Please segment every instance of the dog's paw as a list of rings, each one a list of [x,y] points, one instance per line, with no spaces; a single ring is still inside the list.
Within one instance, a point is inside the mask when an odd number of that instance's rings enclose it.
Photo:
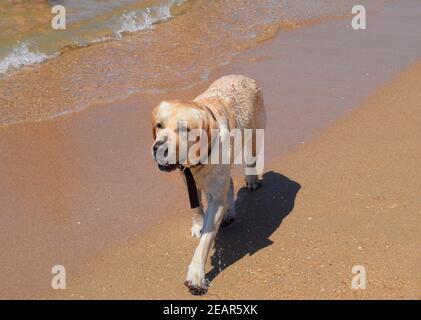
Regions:
[[[224,218],[221,223],[221,227],[226,227],[232,224],[235,220],[235,218],[231,216],[228,216]]]
[[[245,176],[245,180],[246,188],[249,190],[255,190],[259,188],[260,187],[260,183],[257,175],[247,175]]]
[[[189,267],[187,275],[186,280],[184,283],[187,288],[188,288],[190,293],[193,295],[202,295],[206,293],[208,288],[208,285],[205,279],[204,271],[203,268],[202,268],[195,264],[191,264]]]
[[[196,237],[200,239],[201,236],[202,226],[198,224],[193,224],[191,228],[191,235],[192,237]]]
[[[208,289],[207,286],[199,287],[198,287],[194,285],[190,282],[189,281],[185,281],[184,283],[187,288],[188,288],[190,293],[193,295],[201,296],[202,295],[206,294]]]
[[[249,178],[247,177],[245,182],[247,190],[254,190],[258,189],[261,185],[257,178]]]

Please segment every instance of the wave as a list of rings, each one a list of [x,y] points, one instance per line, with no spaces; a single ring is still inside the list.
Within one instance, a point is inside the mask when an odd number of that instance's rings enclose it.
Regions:
[[[17,47],[12,48],[9,54],[0,59],[0,74],[4,74],[9,70],[40,63],[47,59],[52,58],[72,50],[107,41],[120,39],[126,34],[140,31],[153,29],[156,24],[170,20],[173,16],[171,11],[174,6],[181,5],[188,0],[171,0],[162,4],[134,10],[129,10],[111,18],[111,20],[101,23],[95,27],[102,30],[107,35],[93,38],[87,40],[77,41],[77,36],[69,37],[68,43],[61,46],[55,49],[57,51],[50,53],[45,53],[35,49],[39,43],[33,39],[23,42]],[[77,33],[82,30],[76,30]],[[50,39],[50,42],[54,40]]]
[[[11,53],[4,58],[0,63],[0,73],[6,73],[9,69],[14,68],[16,69],[22,66],[25,66],[40,63],[45,60],[49,58],[54,57],[44,53],[36,51],[34,52],[30,51],[26,43],[21,43],[19,47],[13,48]]]
[[[120,37],[122,34],[127,33],[150,29],[152,28],[154,24],[166,21],[172,18],[171,9],[175,2],[173,0],[170,4],[161,6],[149,7],[144,10],[132,11],[128,13],[124,14],[119,18],[117,23],[117,27],[115,31],[116,36]]]

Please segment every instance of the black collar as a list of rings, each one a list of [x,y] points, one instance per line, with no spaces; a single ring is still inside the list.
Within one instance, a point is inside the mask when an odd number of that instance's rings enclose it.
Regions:
[[[179,169],[184,175],[186,179],[191,209],[199,208],[200,204],[199,198],[198,196],[197,187],[195,182],[194,177],[190,169],[191,168],[186,167],[182,165],[179,165]],[[211,109],[205,104],[200,104],[200,106],[204,107],[211,115],[214,120],[217,121],[217,119],[215,115]],[[210,156],[210,152],[209,151],[208,157]],[[199,161],[198,167],[200,165],[201,165]]]
[[[198,197],[198,193],[194,177],[190,169],[190,168],[180,165],[179,168],[184,175],[185,176],[187,185],[190,203],[191,209],[194,209],[199,207],[200,206],[200,202]]]

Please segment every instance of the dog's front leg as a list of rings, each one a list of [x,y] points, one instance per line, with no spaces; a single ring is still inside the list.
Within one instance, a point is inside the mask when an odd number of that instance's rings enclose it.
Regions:
[[[201,191],[199,188],[198,193],[198,197],[200,202],[200,206],[197,208],[193,209],[193,217],[192,222],[191,233],[192,237],[196,237],[199,238],[201,237],[202,227],[203,229],[204,214],[203,207],[201,199]]]
[[[205,265],[210,250],[212,246],[226,210],[228,209],[228,205],[226,201],[216,200],[210,200],[207,211],[205,215],[205,219],[199,244],[195,251],[193,258],[189,266],[185,284],[189,289],[192,294],[199,295],[206,293],[207,287],[205,281]]]

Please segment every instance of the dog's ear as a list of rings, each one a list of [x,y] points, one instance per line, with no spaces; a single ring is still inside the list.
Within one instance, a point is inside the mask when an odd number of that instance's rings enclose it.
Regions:
[[[153,139],[155,142],[156,138],[156,132],[157,116],[157,108],[159,107],[155,107],[152,112],[152,133]]]
[[[202,110],[202,130],[206,131],[207,136],[208,154],[210,154],[213,144],[213,139],[217,138],[217,135],[215,135],[215,131],[219,129],[219,125],[215,117],[211,112],[212,112],[210,109],[206,108]],[[213,135],[211,131],[214,131]]]
[[[211,130],[214,129],[218,129],[219,127],[219,125],[213,112],[211,108],[205,105],[202,105],[202,118],[204,122],[203,129],[206,129],[209,136],[210,136]]]

